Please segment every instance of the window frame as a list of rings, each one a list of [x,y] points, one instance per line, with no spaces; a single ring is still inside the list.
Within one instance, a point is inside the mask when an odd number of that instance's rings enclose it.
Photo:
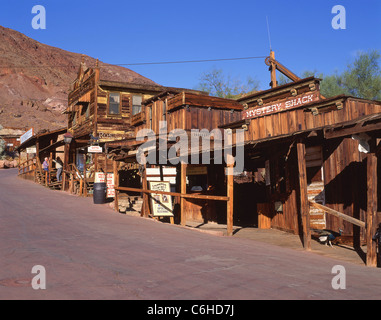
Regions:
[[[142,106],[143,100],[143,95],[139,94],[131,94],[131,116],[133,116],[142,112],[143,110]],[[139,112],[135,113],[134,112],[134,106],[138,106],[136,105],[134,105],[134,97],[136,96],[141,98],[141,99]]]
[[[120,92],[108,92],[107,103],[107,116],[116,117],[121,117],[121,113],[122,105],[121,107],[122,97]],[[110,113],[110,101],[111,95],[118,95],[119,97],[118,113]]]

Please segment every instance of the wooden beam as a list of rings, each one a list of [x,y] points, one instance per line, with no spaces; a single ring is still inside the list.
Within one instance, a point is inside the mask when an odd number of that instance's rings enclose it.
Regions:
[[[270,63],[271,81],[271,87],[273,88],[277,87],[276,72],[276,64],[274,63],[275,59],[275,55],[273,51],[270,51]]]
[[[173,196],[177,196],[182,198],[199,199],[206,200],[227,201],[229,200],[229,197],[223,196],[204,195],[190,194],[183,194],[176,192],[158,191],[149,190],[140,188],[124,187],[118,187],[115,189],[122,191],[129,191],[145,193],[152,194],[163,194]]]
[[[368,266],[377,267],[377,250],[376,243],[372,239],[373,236],[376,230],[377,219],[376,214],[377,216],[377,159],[376,154],[372,152],[367,154],[367,201],[366,224],[366,238],[367,246],[366,265]]]
[[[325,211],[327,213],[342,219],[360,227],[361,227],[365,228],[366,224],[362,221],[342,213],[325,206],[317,203],[313,201],[309,201],[309,204],[314,207],[321,210]]]
[[[328,130],[324,132],[324,138],[326,139],[330,139],[347,136],[360,133],[365,132],[380,130],[381,130],[381,122],[379,123],[364,125],[364,123],[359,123],[352,127],[333,130]]]
[[[180,181],[180,193],[182,194],[186,194],[186,174],[187,164],[181,162],[180,168],[181,166],[180,176],[181,174]],[[182,197],[180,199],[180,224],[184,226],[186,223],[185,203],[186,199]]]
[[[148,217],[149,215],[149,198],[147,193],[143,193],[143,202],[141,216]],[[143,166],[142,179],[142,186],[144,190],[147,190],[148,188],[147,177],[146,168],[147,170],[146,164],[145,162]]]
[[[113,165],[114,183],[115,194],[114,207],[115,211],[119,212],[119,191],[118,189],[119,185],[119,179],[118,166],[118,162],[114,160],[113,161]],[[107,163],[107,158],[106,161]]]
[[[305,148],[305,144],[300,139],[297,143],[297,156],[299,177],[300,193],[300,210],[302,223],[303,233],[303,245],[306,250],[311,250],[311,235],[310,222],[309,207],[307,189],[307,179],[306,166],[305,155],[306,153]]]

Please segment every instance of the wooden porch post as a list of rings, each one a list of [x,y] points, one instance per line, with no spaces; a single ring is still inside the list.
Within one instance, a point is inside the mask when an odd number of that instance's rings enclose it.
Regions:
[[[147,193],[143,193],[143,202],[141,216],[148,217],[149,213],[149,197]],[[147,167],[145,163],[144,166],[142,176],[142,184],[143,190],[147,190],[148,189],[147,176]]]
[[[227,196],[229,199],[227,202],[227,235],[232,237],[233,233],[233,209],[234,189],[234,184],[233,165],[231,164],[226,167],[227,181]]]
[[[367,245],[366,266],[377,267],[377,246],[375,241],[372,241],[372,238],[376,230],[377,219],[376,214],[377,216],[377,158],[375,152],[370,152],[367,156],[367,201],[366,224],[366,239]]]
[[[303,231],[303,245],[306,250],[311,250],[311,239],[310,220],[308,199],[307,188],[307,176],[306,172],[305,149],[305,143],[301,140],[297,142],[297,150],[298,170],[299,174],[300,196],[300,209]]]
[[[113,159],[113,169],[114,179],[115,197],[115,201],[114,203],[115,207],[115,211],[119,212],[118,196],[119,192],[116,188],[120,187],[119,186],[119,180],[118,169],[118,165],[117,161]],[[107,159],[106,160],[107,162]]]
[[[63,163],[62,180],[62,191],[65,191],[66,187],[66,185],[67,175],[65,171],[67,171],[68,167],[69,157],[70,148],[70,144],[66,143],[65,142],[64,149],[64,159]]]
[[[180,193],[182,194],[186,194],[186,174],[187,164],[182,162],[181,163],[181,169],[180,188]],[[180,200],[180,224],[183,226],[185,226],[186,222],[185,203],[186,199],[183,197],[181,197]]]

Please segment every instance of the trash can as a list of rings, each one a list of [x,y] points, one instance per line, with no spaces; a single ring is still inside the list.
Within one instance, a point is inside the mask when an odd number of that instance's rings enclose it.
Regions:
[[[100,183],[94,183],[93,188],[93,203],[96,204],[102,204],[106,202],[106,189],[107,191],[106,183],[102,183],[98,182]]]

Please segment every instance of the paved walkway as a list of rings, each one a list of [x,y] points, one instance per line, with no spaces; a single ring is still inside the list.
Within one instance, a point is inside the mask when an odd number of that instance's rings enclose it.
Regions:
[[[233,231],[234,232],[233,237],[236,237],[258,241],[282,247],[300,251],[304,251],[303,245],[299,236],[295,235],[275,229],[260,229],[253,227],[244,227],[234,226]],[[333,245],[333,248],[324,245],[313,239],[311,241],[311,251],[312,253],[345,261],[361,265],[365,265],[366,250],[366,246],[362,246],[360,252],[356,252],[354,248],[350,246],[342,244]],[[211,223],[207,224],[203,224],[188,222],[187,227],[203,232],[206,232],[218,236],[226,236],[226,225],[216,224]]]
[[[114,299],[147,300],[245,300],[278,299],[381,299],[381,269],[369,268],[362,265],[285,246],[284,240],[276,245],[265,242],[279,234],[279,239],[290,236],[273,230],[257,233],[256,237],[249,239],[243,236],[245,231],[253,235],[256,230],[243,229],[236,232],[234,237],[211,235],[209,230],[198,231],[149,219],[119,214],[106,205],[94,205],[91,198],[77,197],[61,191],[52,191],[32,182],[18,179],[14,170],[0,171],[0,299]],[[30,272],[35,265],[45,266],[47,289],[35,290],[30,286],[34,275]],[[337,265],[344,265],[346,274],[346,289],[336,291],[332,286],[332,268]]]

